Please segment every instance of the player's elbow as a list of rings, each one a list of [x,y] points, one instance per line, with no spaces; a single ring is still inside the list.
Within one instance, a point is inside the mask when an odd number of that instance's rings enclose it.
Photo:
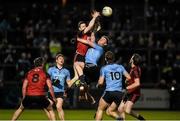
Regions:
[[[103,83],[101,82],[99,82],[98,85],[98,87],[103,87]]]
[[[70,82],[67,82],[67,86],[69,89],[72,85]]]
[[[140,81],[138,81],[140,80],[136,81],[135,85],[136,83],[136,87],[139,87],[140,85]]]
[[[137,87],[141,86],[140,85],[139,81],[137,84]]]

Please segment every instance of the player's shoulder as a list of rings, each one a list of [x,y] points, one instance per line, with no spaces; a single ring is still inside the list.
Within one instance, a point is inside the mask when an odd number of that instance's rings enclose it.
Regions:
[[[109,66],[116,67],[122,67],[122,65],[115,63],[111,63],[113,64],[109,64]]]
[[[124,66],[120,64],[116,64],[119,66],[117,67],[124,68]]]
[[[135,72],[141,73],[141,68],[139,66],[135,66],[135,67],[131,69]]]
[[[103,50],[103,47],[99,45],[95,42],[94,41],[95,48],[101,50]]]
[[[115,63],[114,62],[113,67],[119,70],[124,70],[125,69],[123,65]]]
[[[29,74],[33,73],[37,71],[37,68],[33,68],[26,73]]]
[[[137,71],[141,70],[140,66],[134,66],[132,69],[135,71]]]
[[[52,70],[56,69],[55,66],[51,66],[53,67],[49,67],[48,70],[48,71],[52,71]]]
[[[63,67],[63,71],[67,73],[69,73],[69,70],[65,67]]]
[[[101,68],[102,71],[104,69],[107,68],[107,65],[103,65]]]

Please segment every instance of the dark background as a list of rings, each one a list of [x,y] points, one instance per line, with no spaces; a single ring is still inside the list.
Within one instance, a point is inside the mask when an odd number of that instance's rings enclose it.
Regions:
[[[61,51],[65,57],[65,65],[71,72],[71,76],[73,76],[72,66],[75,49],[74,41],[77,31],[77,23],[81,20],[90,21],[90,11],[94,9],[101,11],[104,6],[110,6],[113,10],[113,15],[110,17],[101,17],[101,22],[102,28],[99,33],[99,35],[107,35],[111,38],[107,48],[116,54],[116,62],[123,65],[128,69],[128,63],[132,54],[136,52],[140,54],[143,58],[141,83],[143,88],[152,88],[166,89],[170,92],[172,92],[170,87],[175,86],[175,90],[173,94],[175,93],[177,102],[180,102],[178,98],[180,75],[180,26],[180,0],[64,0],[64,2],[60,0],[33,0],[27,1],[23,0],[5,1],[0,0],[0,5],[0,96],[1,94],[0,103],[0,107],[5,108],[16,107],[21,97],[21,86],[24,75],[32,66],[32,62],[35,57],[42,56],[47,57],[47,68],[53,64],[55,51]],[[92,91],[96,91],[94,88],[95,82],[92,85]],[[98,98],[101,94],[102,89],[96,97]],[[178,108],[180,104],[176,104],[174,107]],[[60,45],[56,48],[54,45]],[[79,107],[84,107],[81,104]]]

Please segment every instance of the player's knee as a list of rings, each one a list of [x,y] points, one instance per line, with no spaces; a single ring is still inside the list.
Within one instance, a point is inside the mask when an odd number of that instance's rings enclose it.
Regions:
[[[49,105],[46,109],[48,111],[49,111],[53,110],[52,106]]]
[[[131,110],[127,108],[125,109],[125,113],[130,114]]]
[[[60,112],[63,110],[62,107],[57,107],[57,111]]]
[[[54,103],[53,101],[49,99],[49,102],[52,107]]]
[[[106,113],[106,115],[110,116],[110,112],[107,108]]]
[[[119,107],[118,110],[118,112],[122,113],[123,111],[124,113],[124,108],[123,107]]]
[[[24,110],[24,106],[21,104],[19,108],[20,110]]]

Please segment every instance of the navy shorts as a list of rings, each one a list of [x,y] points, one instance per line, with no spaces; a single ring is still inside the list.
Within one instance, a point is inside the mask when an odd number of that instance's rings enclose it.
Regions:
[[[140,97],[140,95],[134,94],[133,93],[129,94],[125,95],[125,96],[123,100],[124,102],[129,101],[133,102],[133,103],[137,102],[137,101]]]
[[[74,58],[74,62],[85,62],[85,56],[81,55],[77,53],[76,53]]]
[[[122,95],[122,92],[118,91],[105,91],[105,92],[102,97],[106,103],[107,102],[108,104],[112,104],[110,103],[115,102],[115,104],[118,106],[121,102],[123,93]]]
[[[22,102],[22,105],[26,108],[38,108],[36,109],[41,108],[47,108],[48,107],[50,103],[46,96],[26,96]]]
[[[64,99],[64,92],[54,92],[56,98],[60,98]],[[50,93],[48,93],[48,97],[52,100],[52,95],[51,97]]]

